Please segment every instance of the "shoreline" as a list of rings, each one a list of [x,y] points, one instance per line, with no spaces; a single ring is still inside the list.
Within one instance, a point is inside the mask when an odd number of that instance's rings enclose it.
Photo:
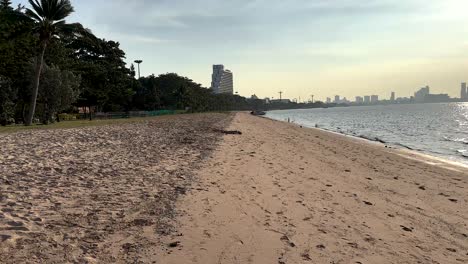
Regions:
[[[353,135],[339,132],[324,128],[318,127],[312,127],[300,124],[294,122],[288,123],[287,121],[275,119],[267,116],[261,118],[265,118],[274,121],[281,122],[298,126],[302,126],[303,128],[317,130],[334,134],[354,139],[355,140],[360,140],[368,144],[374,144],[383,147],[383,148],[398,151],[400,155],[404,155],[406,157],[421,161],[431,165],[454,169],[455,168],[464,169],[468,169],[468,163],[464,163],[460,161],[456,160],[452,160],[447,158],[441,157],[408,147],[400,143],[389,143],[384,141],[377,138],[375,140],[360,136]]]
[[[147,122],[98,127],[30,132],[2,136],[0,167],[6,172],[0,178],[0,259],[8,259],[7,263],[27,262],[146,263],[158,262],[167,264],[192,263],[214,264],[257,263],[462,263],[468,261],[468,210],[468,171],[452,170],[405,157],[377,143],[317,129],[304,129],[296,125],[239,112],[230,114],[207,114],[156,119]],[[28,152],[21,151],[27,146],[34,151]]]
[[[406,157],[399,152],[365,140],[314,129],[305,129],[300,126],[266,118],[258,118],[245,113],[237,113],[228,129],[241,131],[243,135],[225,135],[218,148],[197,173],[196,188],[180,200],[177,206],[179,214],[178,236],[171,236],[163,240],[167,246],[177,241],[178,247],[169,250],[163,247],[158,255],[162,263],[177,264],[183,259],[191,263],[422,263],[462,263],[468,261],[468,213],[465,209],[468,201],[468,172],[440,167]]]

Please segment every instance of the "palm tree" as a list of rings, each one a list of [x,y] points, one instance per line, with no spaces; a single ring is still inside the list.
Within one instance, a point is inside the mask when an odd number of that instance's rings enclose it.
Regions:
[[[34,77],[33,88],[30,104],[29,112],[26,121],[26,125],[29,126],[32,124],[36,107],[36,103],[40,81],[40,77],[42,72],[44,61],[44,56],[48,45],[52,39],[62,32],[70,32],[79,24],[66,24],[65,20],[74,10],[69,0],[28,0],[33,9],[26,9],[26,14],[35,24],[35,30],[39,36],[40,53],[36,62],[35,79]]]
[[[3,10],[12,9],[11,4],[12,4],[10,0],[1,0],[0,3],[0,9],[5,9]]]

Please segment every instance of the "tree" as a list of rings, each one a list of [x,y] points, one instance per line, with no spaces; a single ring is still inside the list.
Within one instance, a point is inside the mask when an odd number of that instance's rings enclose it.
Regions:
[[[0,75],[9,80],[11,90],[14,91],[13,101],[14,115],[15,122],[20,122],[24,120],[24,110],[26,106],[24,102],[29,101],[30,95],[29,87],[30,71],[30,59],[36,55],[36,39],[31,33],[33,29],[33,23],[23,15],[22,11],[10,9],[7,10],[0,8]]]
[[[38,103],[40,120],[44,125],[54,121],[59,113],[70,108],[77,100],[80,92],[79,90],[81,78],[66,70],[61,70],[56,66],[49,66],[45,64],[41,77],[40,87],[38,97]]]
[[[65,20],[74,10],[69,0],[40,0],[28,0],[33,9],[26,9],[26,15],[35,22],[35,30],[39,35],[39,42],[40,52],[37,61],[29,110],[26,122],[28,126],[32,124],[35,112],[36,104],[40,82],[40,79],[44,63],[44,56],[48,45],[53,38],[62,32],[67,33],[71,33],[75,28],[79,28],[77,24],[66,24]]]
[[[0,125],[4,126],[10,123],[12,123],[11,121],[13,117],[14,113],[14,106],[13,99],[14,101],[15,92],[12,88],[9,80],[1,76],[0,77]]]
[[[12,10],[13,8],[11,7],[11,3],[12,4],[10,0],[1,0],[0,3],[0,9],[5,10]]]
[[[133,62],[130,67],[130,75],[133,77],[131,78],[135,78],[136,74],[135,68]]]
[[[133,99],[133,110],[143,110],[152,111],[157,110],[160,106],[160,97],[157,84],[157,78],[153,75],[149,75],[151,76],[141,78],[137,81],[137,85],[135,87],[135,93]]]
[[[76,61],[74,68],[82,77],[82,92],[78,105],[82,107],[90,107],[94,108],[98,111],[127,111],[131,109],[131,101],[138,82],[134,78],[130,69],[126,68],[125,57],[125,52],[121,50],[118,42],[101,39],[96,39],[93,41],[78,39],[70,44],[74,51],[74,61]]]

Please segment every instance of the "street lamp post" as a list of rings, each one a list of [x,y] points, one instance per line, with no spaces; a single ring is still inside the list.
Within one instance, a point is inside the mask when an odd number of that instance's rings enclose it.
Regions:
[[[140,73],[140,64],[144,61],[140,60],[136,60],[134,61],[137,65],[138,63],[138,79],[140,79],[141,78]]]

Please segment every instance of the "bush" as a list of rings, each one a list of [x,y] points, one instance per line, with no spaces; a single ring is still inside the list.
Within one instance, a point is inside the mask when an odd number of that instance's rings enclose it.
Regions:
[[[58,116],[60,121],[71,121],[79,119],[79,114],[70,114],[62,113],[64,114],[59,114]]]
[[[12,99],[14,98],[14,92],[11,87],[10,82],[9,80],[0,76],[0,125],[3,126],[14,123],[14,119],[13,118],[14,114],[14,110],[15,104],[14,104]]]

